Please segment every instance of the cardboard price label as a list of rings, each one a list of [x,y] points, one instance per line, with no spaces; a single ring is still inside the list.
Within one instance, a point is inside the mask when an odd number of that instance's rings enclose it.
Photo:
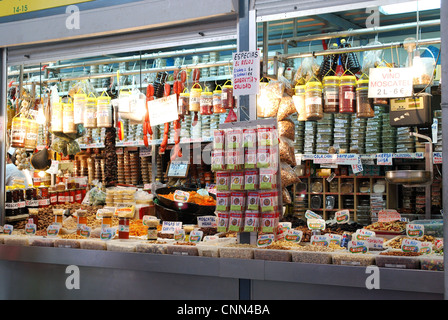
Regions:
[[[423,237],[424,233],[424,225],[420,224],[409,224],[409,222],[406,226],[406,235],[411,238],[419,238]]]

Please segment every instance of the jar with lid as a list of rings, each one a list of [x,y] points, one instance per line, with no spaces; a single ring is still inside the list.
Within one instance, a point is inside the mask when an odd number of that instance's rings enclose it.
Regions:
[[[356,76],[343,75],[341,77],[339,91],[339,113],[356,113],[356,95],[355,91],[356,87]]]
[[[200,101],[202,90],[201,86],[200,88],[193,87],[190,91],[189,110],[190,111],[195,112],[199,112],[200,110]]]
[[[74,122],[74,113],[73,104],[71,103],[64,103],[62,104],[63,108],[63,133],[76,133],[77,131],[77,127],[75,123]]]
[[[298,85],[300,86],[295,86],[295,94],[293,97],[293,102],[297,112],[298,120],[299,121],[307,121],[306,117],[305,98],[305,85]]]
[[[373,99],[368,97],[369,80],[358,80],[357,84],[356,93],[356,102],[357,106],[356,115],[357,118],[371,118],[375,116],[374,112]]]
[[[311,121],[315,120],[319,120],[323,118],[322,94],[322,84],[318,81],[308,81],[305,86],[305,101],[306,119]]]
[[[23,148],[25,147],[25,143],[27,131],[28,124],[29,120],[23,117],[19,114],[13,118],[11,128],[11,147],[16,148]]]
[[[178,107],[178,114],[184,116],[189,114],[189,107],[190,97],[190,93],[185,91],[186,89],[181,93],[179,94]]]
[[[28,122],[27,130],[25,140],[25,146],[23,146],[27,149],[35,149],[37,145],[39,126],[37,122],[37,121],[29,119]]]
[[[89,128],[96,128],[97,124],[97,120],[96,116],[97,110],[97,99],[92,95],[94,94],[89,94],[89,95],[86,99],[86,103],[84,113],[84,127]]]
[[[206,90],[201,93],[200,102],[200,114],[203,115],[209,115],[213,114],[213,93],[209,91]]]
[[[82,203],[82,196],[81,189],[75,189],[75,203]]]
[[[323,79],[323,102],[324,104],[323,109],[324,113],[339,113],[339,83],[340,79],[336,76],[325,76]]]
[[[13,200],[13,190],[8,190],[6,191],[5,204],[5,216],[14,216],[16,213],[17,205]]]
[[[84,93],[77,93],[73,96],[74,116],[74,123],[77,124],[83,124],[84,122],[84,115],[86,103],[87,95]]]
[[[24,189],[17,189],[18,193],[18,215],[28,214],[28,211],[26,207],[25,194]]]
[[[130,229],[129,218],[125,217],[119,217],[119,222],[118,229],[119,239],[129,239],[129,231]]]
[[[59,102],[52,102],[51,105],[51,128],[52,132],[62,132],[63,130],[63,105],[61,101],[57,101]]]
[[[103,211],[102,214],[101,218],[102,222],[101,227],[103,229],[112,227],[112,213],[109,211]]]
[[[62,209],[53,209],[54,219],[54,224],[62,225],[63,221],[63,216],[64,210]]]
[[[230,81],[229,79],[223,86],[222,89],[221,97],[222,103],[222,108],[227,109],[233,109],[235,105],[235,103],[233,93],[233,86],[232,84],[228,84],[226,83]]]
[[[227,110],[222,107],[222,89],[219,85],[220,89],[219,90],[217,86],[213,93],[213,113],[225,113],[226,111]]]
[[[58,204],[58,195],[57,191],[49,191],[50,205],[54,205]]]
[[[104,128],[108,128],[112,127],[113,121],[112,115],[112,111],[111,98],[108,96],[103,96],[103,94],[98,98],[97,99],[97,127]]]
[[[39,225],[39,219],[38,215],[39,211],[37,208],[31,208],[27,211],[29,211],[29,219],[31,219],[36,226],[36,229],[38,229]]]
[[[25,197],[26,207],[29,209],[38,209],[39,205],[38,206],[37,194],[37,190],[34,188],[27,188],[25,192]]]
[[[49,194],[48,191],[48,187],[44,186],[40,186],[37,193],[38,204],[39,208],[44,208],[49,206],[50,204]]]

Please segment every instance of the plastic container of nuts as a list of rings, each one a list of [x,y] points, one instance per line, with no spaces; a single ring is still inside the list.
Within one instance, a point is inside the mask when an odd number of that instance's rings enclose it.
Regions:
[[[332,262],[332,253],[330,252],[320,252],[293,250],[291,253],[291,257],[293,262],[305,263],[324,264],[331,264]]]
[[[197,246],[193,243],[187,242],[177,242],[167,246],[167,254],[178,255],[198,256],[199,255]]]
[[[444,260],[443,256],[433,255],[425,255],[419,257],[420,263],[420,268],[423,270],[440,271],[444,271]]]
[[[420,264],[419,253],[406,252],[394,251],[386,251],[382,252],[375,256],[376,265],[380,267],[390,268],[409,269],[420,269]]]
[[[348,253],[336,252],[332,254],[332,263],[336,265],[355,266],[364,266],[375,265],[375,256],[374,254],[366,253]]]
[[[254,257],[254,250],[256,246],[248,244],[233,244],[231,245],[223,246],[219,248],[219,256],[222,258],[248,259],[253,259]]]
[[[145,253],[161,254],[165,254],[167,253],[167,249],[168,243],[166,242],[156,241],[152,241],[150,242],[142,242],[137,244],[136,247],[136,252]]]
[[[201,243],[196,246],[198,251],[199,256],[208,257],[219,257],[219,246],[218,242],[214,243]]]
[[[287,261],[285,262],[291,261],[291,250],[277,249],[261,248],[257,248],[255,249],[254,250],[254,259],[259,260],[280,261]]]

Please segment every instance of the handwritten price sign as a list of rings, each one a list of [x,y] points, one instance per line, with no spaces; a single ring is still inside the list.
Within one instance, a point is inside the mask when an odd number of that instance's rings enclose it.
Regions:
[[[235,96],[255,94],[258,94],[259,89],[260,73],[260,56],[258,51],[248,51],[246,52],[241,52],[233,53],[233,86],[234,90],[233,93]]]

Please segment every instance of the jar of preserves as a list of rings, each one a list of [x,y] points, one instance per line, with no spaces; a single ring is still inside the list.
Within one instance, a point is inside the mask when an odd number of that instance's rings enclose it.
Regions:
[[[75,123],[74,122],[74,113],[73,104],[71,103],[64,103],[62,104],[63,108],[63,133],[76,133],[77,131],[77,127]]]
[[[190,92],[189,109],[189,111],[195,112],[199,112],[200,110],[200,100],[202,91],[202,87],[198,88],[193,87]]]
[[[356,93],[356,103],[357,107],[356,110],[356,114],[357,118],[370,118],[374,117],[374,110],[373,99],[368,97],[369,80],[358,80],[357,84]]]
[[[181,93],[179,94],[178,107],[178,114],[181,115],[188,115],[189,113],[190,94],[190,93],[185,91],[186,89]]]
[[[73,98],[74,114],[74,123],[77,124],[83,124],[84,122],[84,115],[87,95],[84,93],[76,93]]]
[[[305,98],[305,85],[300,85],[295,87],[295,94],[293,97],[293,102],[297,111],[298,121],[307,121],[306,117]]]
[[[324,113],[339,113],[339,83],[340,79],[336,76],[327,76],[323,78],[323,105],[324,103],[323,109]]]
[[[6,191],[5,202],[5,216],[14,216],[17,208],[17,204],[13,202],[13,190],[8,190]]]
[[[103,96],[103,93],[97,100],[97,127],[103,128],[107,128],[112,127],[113,121],[112,115],[112,111],[111,98],[108,96]]]
[[[78,210],[76,211],[77,219],[77,234],[80,235],[81,235],[81,230],[85,227],[87,226],[87,211],[85,210]]]
[[[48,187],[44,186],[40,186],[38,189],[37,195],[38,203],[39,208],[44,208],[49,206],[50,205],[49,192]]]
[[[69,191],[68,189],[69,198],[68,202],[71,203],[75,203],[75,189],[70,189]]]
[[[235,105],[235,103],[233,93],[233,86],[232,84],[228,84],[226,83],[230,81],[229,79],[223,86],[222,89],[221,97],[222,103],[222,108],[227,109],[233,109]]]
[[[63,130],[63,105],[61,101],[57,101],[59,102],[55,102],[51,103],[51,128],[52,132],[62,132]]]
[[[118,229],[119,239],[129,239],[129,231],[130,229],[129,218],[125,217],[119,217],[119,222]]]
[[[102,221],[101,228],[103,229],[112,227],[112,213],[108,211],[103,211],[102,214]]]
[[[204,91],[201,93],[200,102],[200,114],[203,115],[209,115],[213,114],[213,93],[209,91]]]
[[[81,189],[75,189],[75,203],[82,203],[82,196]]]
[[[54,219],[54,224],[62,225],[63,221],[63,214],[64,210],[62,209],[53,209]]]
[[[50,205],[54,205],[58,204],[58,195],[57,191],[50,191],[49,194],[50,201]]]
[[[306,120],[319,120],[323,118],[322,94],[322,84],[318,81],[308,81],[305,86],[305,100]]]
[[[89,95],[86,99],[86,103],[84,113],[84,127],[89,128],[96,128],[97,124],[97,117],[96,119],[97,113],[97,99],[92,95],[94,94],[89,94]]]
[[[28,212],[26,205],[24,189],[17,189],[18,195],[18,215],[20,215],[27,214]]]
[[[341,77],[339,91],[339,113],[356,113],[356,95],[355,91],[356,87],[356,77],[354,76],[343,75]]]
[[[222,107],[222,89],[221,86],[217,86],[215,90],[213,92],[213,113],[225,113],[226,111],[227,110]],[[218,89],[218,87],[221,88],[221,89]]]
[[[37,190],[34,188],[27,188],[25,192],[25,197],[26,207],[29,209],[38,209],[39,206],[37,198]]]

